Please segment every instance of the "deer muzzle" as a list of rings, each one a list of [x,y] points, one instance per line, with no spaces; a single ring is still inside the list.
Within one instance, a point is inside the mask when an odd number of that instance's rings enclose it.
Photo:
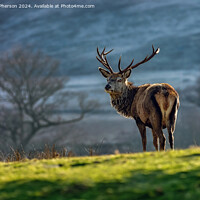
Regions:
[[[105,87],[106,92],[107,91],[111,89],[111,87],[108,83]]]

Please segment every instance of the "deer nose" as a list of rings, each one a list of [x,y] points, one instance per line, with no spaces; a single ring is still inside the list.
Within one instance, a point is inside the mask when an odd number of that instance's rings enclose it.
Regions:
[[[108,83],[105,87],[105,90],[109,90],[111,87]]]

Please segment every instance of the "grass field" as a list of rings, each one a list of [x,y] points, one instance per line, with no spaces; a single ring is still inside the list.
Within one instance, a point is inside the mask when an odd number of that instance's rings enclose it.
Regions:
[[[182,200],[186,199],[191,200],[196,200],[200,199],[200,148],[190,148],[192,149],[161,152],[154,152],[131,154],[124,154],[88,157],[63,158],[59,159],[43,160],[29,160],[21,162],[0,163],[0,200],[33,200],[44,199],[53,200],[69,200],[73,199],[109,200],[139,200],[143,199],[162,200]]]

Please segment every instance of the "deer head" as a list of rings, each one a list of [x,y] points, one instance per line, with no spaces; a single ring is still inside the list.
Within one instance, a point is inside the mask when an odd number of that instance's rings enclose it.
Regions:
[[[113,49],[107,52],[105,52],[105,47],[101,53],[100,54],[98,47],[97,48],[97,52],[98,56],[96,56],[97,60],[101,63],[103,64],[103,66],[108,70],[102,69],[104,68],[99,67],[99,70],[103,76],[107,79],[107,85],[105,86],[105,90],[107,93],[114,94],[118,94],[122,93],[123,89],[127,86],[128,81],[127,80],[131,73],[131,70],[146,62],[147,62],[157,54],[159,53],[160,49],[158,48],[155,50],[153,46],[152,44],[153,53],[149,56],[146,56],[143,60],[134,65],[132,65],[134,61],[134,58],[131,62],[126,68],[122,70],[120,65],[121,63],[121,56],[119,59],[118,66],[119,72],[114,72],[109,64],[107,60],[106,55],[110,53]]]

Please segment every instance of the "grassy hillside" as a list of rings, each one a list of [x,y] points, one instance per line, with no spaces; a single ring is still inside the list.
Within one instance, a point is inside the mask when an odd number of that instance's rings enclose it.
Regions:
[[[186,150],[180,150],[164,152],[159,153],[155,152],[131,154],[123,154],[106,156],[69,158],[46,160],[33,160],[21,162],[4,163],[0,163],[0,200],[5,200],[17,199],[22,200],[26,199],[29,200],[36,199],[60,200],[81,199],[102,200],[106,199],[111,200],[132,200],[136,199],[169,200],[174,199],[181,200],[185,199],[192,200],[200,199],[200,148],[193,148]]]

